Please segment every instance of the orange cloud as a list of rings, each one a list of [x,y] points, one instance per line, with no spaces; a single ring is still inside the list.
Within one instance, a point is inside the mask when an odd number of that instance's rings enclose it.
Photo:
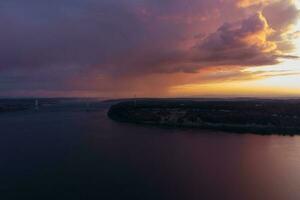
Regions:
[[[269,40],[269,36],[273,34],[274,30],[269,26],[266,19],[261,12],[259,12],[241,21],[232,23],[225,23],[215,32],[211,34],[196,47],[198,51],[195,54],[194,60],[203,66],[256,66],[273,64],[278,63],[278,58],[281,54],[277,48],[276,42]]]
[[[237,3],[238,6],[242,8],[245,8],[256,5],[263,5],[267,4],[271,2],[271,0],[239,0]]]

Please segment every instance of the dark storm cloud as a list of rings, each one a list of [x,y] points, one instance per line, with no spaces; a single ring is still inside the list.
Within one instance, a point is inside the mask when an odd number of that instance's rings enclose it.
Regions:
[[[136,46],[144,30],[132,13],[126,10],[126,8],[120,4],[112,3],[115,1],[54,1],[35,1],[10,1],[7,3],[2,3],[0,23],[1,31],[1,42],[0,53],[1,68],[9,67],[41,67],[55,64],[59,65],[72,64],[91,65],[105,63],[109,60],[111,56],[118,56]]]
[[[52,66],[81,65],[83,71],[95,65],[100,70],[109,70],[113,73],[122,73],[138,70],[143,71],[145,67],[139,65],[152,65],[170,58],[171,54],[176,55],[176,42],[183,38],[184,27],[181,32],[174,24],[169,23],[168,19],[161,19],[165,16],[179,14],[179,18],[184,19],[189,10],[181,6],[180,1],[132,1],[103,0],[99,1],[91,0],[82,1],[78,0],[61,0],[43,1],[32,0],[24,1],[13,0],[0,2],[0,69],[23,68],[51,68]],[[200,6],[198,11],[204,11],[205,7]]]

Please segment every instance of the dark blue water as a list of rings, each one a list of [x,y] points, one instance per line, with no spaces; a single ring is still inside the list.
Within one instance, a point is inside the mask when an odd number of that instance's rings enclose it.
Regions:
[[[241,135],[199,130],[183,130],[165,129],[132,125],[113,122],[106,117],[108,105],[100,103],[96,109],[90,110],[70,108],[66,109],[42,109],[38,111],[24,111],[0,114],[0,200],[21,199],[106,199],[122,199],[156,200],[165,199],[169,200],[230,199],[236,200],[270,199],[275,200],[300,199],[300,137]]]

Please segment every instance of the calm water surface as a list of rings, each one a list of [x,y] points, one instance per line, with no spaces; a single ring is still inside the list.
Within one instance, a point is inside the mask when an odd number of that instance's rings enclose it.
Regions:
[[[267,136],[228,134],[217,132],[198,130],[177,130],[138,126],[113,122],[106,117],[107,105],[102,105],[97,111],[87,112],[83,110],[62,110],[58,111],[42,110],[35,112],[0,113],[0,200],[21,199],[116,199],[187,200],[212,199],[251,200],[255,199],[290,200],[300,200],[300,137]]]

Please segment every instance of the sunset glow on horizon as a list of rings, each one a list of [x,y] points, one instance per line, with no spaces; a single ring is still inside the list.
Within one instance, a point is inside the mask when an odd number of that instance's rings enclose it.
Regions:
[[[300,97],[300,61],[299,57],[294,59],[282,59],[280,63],[273,66],[266,66],[244,68],[244,72],[245,71],[254,73],[257,72],[268,75],[265,77],[261,76],[253,77],[253,80],[231,80],[223,82],[195,84],[189,84],[178,86],[172,87],[171,92],[175,96],[179,94],[179,96],[198,96],[205,95],[203,96],[232,97],[241,97],[245,96],[250,97]],[[300,55],[300,37],[296,36],[293,41],[294,47],[295,49],[291,52],[296,56]],[[298,20],[297,24],[293,25],[289,29],[289,33],[299,33],[300,29],[300,23]],[[294,2],[299,10],[300,1]]]
[[[117,0],[83,1],[76,0],[72,2],[66,0],[37,3],[31,0],[24,2],[17,0],[2,2],[0,23],[3,28],[0,39],[2,43],[0,50],[0,96],[8,97],[23,96],[40,96],[51,97],[58,96],[103,97],[115,98],[124,97],[188,97],[216,96],[221,97],[300,97],[300,23],[299,19],[300,0],[202,0],[180,1],[126,0],[121,2]]]

